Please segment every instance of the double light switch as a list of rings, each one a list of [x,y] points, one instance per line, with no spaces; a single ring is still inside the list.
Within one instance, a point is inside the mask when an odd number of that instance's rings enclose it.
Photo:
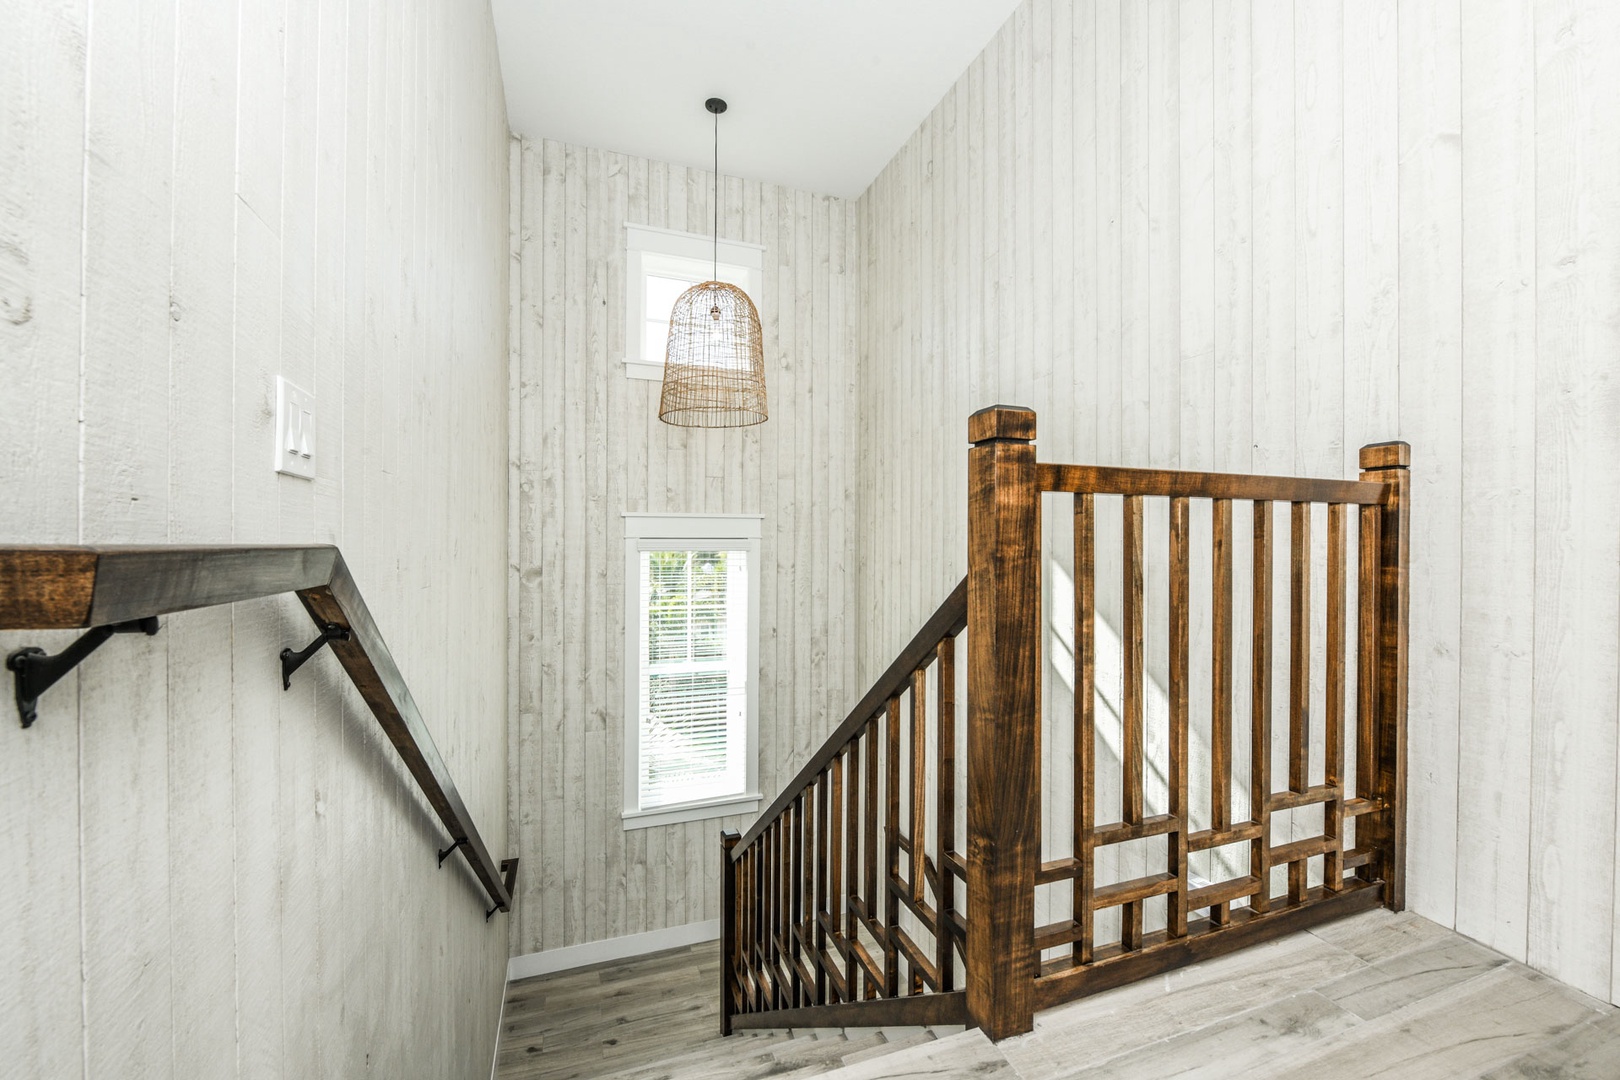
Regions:
[[[315,478],[315,403],[313,395],[295,385],[283,377],[277,375],[275,469],[280,473],[310,479]]]

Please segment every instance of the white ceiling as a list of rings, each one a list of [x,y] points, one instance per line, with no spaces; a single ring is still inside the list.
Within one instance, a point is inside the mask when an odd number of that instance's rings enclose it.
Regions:
[[[492,0],[510,123],[514,132],[706,168],[712,161],[712,119],[702,105],[710,95],[725,98],[730,107],[720,121],[721,173],[765,180],[825,194],[855,197],[864,190],[1001,26],[1019,0],[605,0]]]

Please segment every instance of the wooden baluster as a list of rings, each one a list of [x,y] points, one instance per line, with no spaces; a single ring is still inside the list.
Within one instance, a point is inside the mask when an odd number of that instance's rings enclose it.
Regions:
[[[752,897],[754,909],[752,917],[752,945],[762,1008],[774,1006],[769,973],[768,941],[766,930],[768,911],[768,830],[761,834],[754,844],[751,857],[754,864]]]
[[[1030,410],[998,406],[976,412],[969,420],[968,529],[968,913],[973,922],[967,941],[966,997],[969,1015],[987,1036],[997,1040],[1032,1029],[1038,957],[1034,947],[1034,882],[1039,860],[1040,769],[1037,755],[1040,712],[1041,632],[1040,496],[1035,483],[1035,415]]]
[[[744,991],[748,1011],[757,1011],[761,1006],[759,999],[759,982],[755,972],[754,953],[754,897],[755,893],[753,885],[754,856],[757,840],[745,849],[740,863],[742,887],[742,918],[741,957],[748,984]]]
[[[1310,503],[1294,502],[1291,506],[1290,625],[1289,790],[1301,794],[1308,789],[1310,644]],[[1290,862],[1287,868],[1289,901],[1296,904],[1304,901],[1306,895],[1308,860],[1301,859]]]
[[[774,977],[776,967],[774,941],[772,931],[774,916],[775,856],[774,835],[779,820],[769,823],[761,838],[761,863],[762,867],[760,940],[762,947],[762,966],[772,990],[772,1007],[781,1007],[780,989]]]
[[[815,798],[816,787],[813,782],[801,794],[799,801],[803,809],[804,818],[802,843],[804,875],[801,881],[802,896],[797,934],[803,949],[809,956],[808,966],[814,980],[807,989],[810,1005],[826,1004],[824,992],[825,980],[821,957],[816,954],[815,945],[814,923],[817,916],[816,881],[818,874],[817,862],[820,828]]]
[[[818,961],[816,994],[823,1003],[829,1002],[827,981],[824,966],[828,953],[826,928],[821,916],[830,914],[829,903],[838,903],[837,893],[829,894],[830,867],[829,862],[829,834],[831,827],[828,803],[828,775],[824,772],[816,776],[814,783],[816,811],[815,846],[815,900],[812,918],[812,936]]]
[[[954,991],[954,951],[950,916],[955,910],[955,879],[949,867],[949,853],[955,849],[955,716],[956,704],[955,687],[954,636],[947,635],[936,648],[939,677],[939,724],[936,797],[936,853],[939,888],[936,899],[939,925],[936,937],[936,949],[941,993]]]
[[[1140,496],[1126,496],[1123,500],[1123,579],[1124,583],[1123,622],[1123,692],[1122,821],[1127,824],[1139,824],[1144,816],[1144,761],[1145,739],[1144,716],[1144,668],[1142,500]],[[1143,929],[1143,902],[1138,900],[1124,904],[1121,914],[1121,948],[1127,952],[1141,948]]]
[[[1211,723],[1211,828],[1217,832],[1231,827],[1231,778],[1233,667],[1233,529],[1231,500],[1215,499],[1212,506],[1212,643],[1211,678],[1212,694]],[[1228,923],[1229,905],[1224,901],[1210,906],[1209,919],[1215,927]]]
[[[844,753],[837,753],[829,765],[826,780],[826,830],[823,836],[826,847],[826,901],[823,907],[833,928],[833,948],[830,955],[843,955],[839,946],[844,930]],[[820,940],[824,955],[828,955],[825,928]],[[838,989],[838,984],[830,983],[834,990]]]
[[[1169,813],[1175,820],[1174,832],[1168,837],[1168,872],[1176,876],[1176,887],[1167,900],[1167,935],[1172,938],[1186,937],[1188,925],[1187,893],[1188,889],[1188,711],[1190,592],[1190,528],[1188,499],[1179,497],[1171,499],[1170,537],[1169,656]]]
[[[927,681],[925,668],[919,668],[912,675],[911,743],[910,810],[908,826],[911,851],[911,897],[918,902],[925,900],[926,767]]]
[[[737,975],[735,962],[738,944],[738,908],[736,868],[732,853],[741,836],[735,831],[723,831],[721,835],[722,860],[721,1009],[721,1034],[728,1037],[732,1031],[732,1019],[736,1009]]]
[[[776,994],[776,1007],[786,1007],[789,989],[776,977],[782,968],[780,949],[776,932],[779,914],[780,864],[782,819],[780,814],[766,830],[765,875],[766,902],[763,929],[769,966]]]
[[[764,908],[766,895],[764,887],[764,877],[766,864],[763,834],[751,848],[750,856],[751,922],[751,944],[753,952],[753,964],[760,1008],[766,1008],[769,995],[769,982],[764,962],[765,958],[763,946],[764,932]]]
[[[1324,834],[1335,843],[1324,859],[1324,885],[1327,890],[1336,892],[1342,889],[1344,844],[1344,784],[1343,771],[1345,648],[1345,507],[1337,503],[1328,506],[1328,563],[1327,572],[1324,781],[1333,791],[1324,809]]]
[[[900,902],[898,893],[899,853],[900,725],[900,705],[899,694],[889,698],[886,711],[885,844],[885,870],[881,893],[883,904],[884,996],[897,997],[899,988],[899,953],[893,931],[898,924]]]
[[[804,964],[802,952],[798,946],[796,932],[799,917],[798,902],[803,871],[802,848],[802,809],[796,799],[788,808],[787,845],[783,873],[782,935],[788,952],[789,974],[795,988],[793,999],[796,1007],[809,1006],[809,986],[803,975]]]
[[[1381,507],[1364,505],[1360,508],[1358,542],[1357,728],[1356,775],[1356,798],[1365,800],[1378,798],[1376,776],[1376,742],[1378,707],[1378,595],[1380,582],[1379,565],[1381,538]],[[1355,819],[1356,848],[1365,849],[1373,846],[1369,841],[1370,817],[1365,816]],[[1357,868],[1357,878],[1372,883],[1381,879],[1382,869],[1375,861]]]
[[[912,899],[920,904],[926,900],[926,768],[927,682],[926,667],[920,667],[913,672],[911,680],[912,704],[910,720],[910,800],[908,829],[911,852],[910,889]],[[915,964],[907,962],[910,975],[909,992],[914,995],[924,991],[921,975]]]
[[[875,921],[880,915],[879,901],[881,896],[878,885],[878,811],[880,743],[879,716],[875,716],[868,722],[866,742],[867,750],[866,761],[864,837],[865,905],[868,916]],[[867,996],[874,996],[879,989],[866,979]]]
[[[807,966],[799,935],[802,924],[802,901],[806,866],[804,856],[805,827],[803,795],[795,798],[789,809],[790,818],[789,841],[789,871],[784,887],[787,897],[784,912],[785,937],[790,957],[791,967],[790,976],[795,982],[795,1007],[803,1007],[811,1004],[811,985],[804,980],[802,969]]]
[[[772,988],[772,1007],[783,1007],[782,987],[775,977],[779,966],[774,932],[776,903],[778,830],[780,823],[780,817],[768,826],[762,836],[762,898],[761,937],[763,948],[762,965]]]
[[[776,958],[771,953],[771,898],[774,894],[773,883],[773,859],[771,855],[771,833],[777,823],[772,823],[760,837],[760,848],[754,858],[758,868],[754,875],[760,890],[760,924],[758,928],[758,941],[760,945],[760,984],[769,990],[765,999],[776,1008],[776,973],[773,969]]]
[[[1072,952],[1075,963],[1086,964],[1092,961],[1094,934],[1094,847],[1096,762],[1095,757],[1095,499],[1091,493],[1076,494],[1074,504],[1075,640],[1074,757],[1073,847],[1077,870],[1073,885],[1073,919],[1079,930]]]
[[[790,823],[788,816],[786,812],[777,818],[774,828],[772,879],[772,901],[773,915],[770,927],[770,933],[778,971],[788,977],[780,992],[782,1004],[787,1007],[796,999],[790,961],[784,947],[785,943],[782,930],[786,923],[785,900],[788,885],[787,862],[786,856]]]
[[[1253,504],[1253,627],[1251,718],[1251,816],[1259,827],[1259,834],[1251,845],[1251,875],[1257,879],[1256,891],[1251,898],[1251,908],[1257,915],[1269,912],[1270,892],[1270,857],[1271,683],[1272,556],[1271,543],[1271,502],[1256,500]]]
[[[758,984],[753,971],[753,918],[752,853],[755,845],[750,844],[743,852],[738,864],[740,885],[740,914],[741,928],[739,958],[744,979],[745,1011],[755,1011],[758,1007],[757,997]]]
[[[778,981],[778,1007],[791,1007],[794,997],[792,974],[780,930],[784,922],[782,909],[787,875],[785,855],[787,845],[788,819],[785,811],[777,817],[771,828],[772,842],[770,870],[770,913],[766,931],[770,942],[774,973],[786,976]]]
[[[774,917],[771,926],[771,933],[780,972],[786,977],[782,996],[785,1008],[797,1002],[798,988],[785,931],[789,923],[788,899],[791,891],[790,858],[792,827],[790,808],[785,808],[777,823],[775,848],[773,894]]]
[[[774,972],[771,937],[773,858],[771,839],[771,830],[767,829],[762,835],[758,847],[758,907],[757,940],[759,947],[759,959],[763,984],[766,988],[767,1000],[770,1007],[780,1007],[780,1002]]]
[[[752,923],[752,942],[757,985],[759,986],[760,1008],[766,1008],[771,1002],[772,991],[768,973],[765,945],[765,912],[768,893],[766,886],[766,877],[768,864],[765,835],[763,833],[753,846],[751,853],[751,898],[753,902]]]
[[[778,969],[786,978],[782,996],[785,1008],[797,1000],[797,988],[790,954],[786,947],[786,931],[789,921],[788,900],[791,889],[789,851],[791,836],[791,818],[785,810],[777,822],[775,846],[773,893],[774,918],[770,927]]]
[[[759,987],[760,1007],[765,1008],[769,1002],[771,994],[770,983],[766,966],[767,959],[764,947],[765,931],[765,909],[767,897],[766,883],[767,861],[764,834],[753,846],[751,853],[751,885],[753,905],[752,922],[752,939],[755,959],[756,981]]]
[[[1359,819],[1370,824],[1371,841],[1379,848],[1386,887],[1385,903],[1392,911],[1404,910],[1405,889],[1406,779],[1406,739],[1409,589],[1408,583],[1410,478],[1409,474],[1410,446],[1402,441],[1364,446],[1360,452],[1361,480],[1388,483],[1391,493],[1381,513],[1379,544],[1378,631],[1376,658],[1378,675],[1375,789],[1387,810]]]
[[[859,939],[858,923],[854,915],[857,889],[859,856],[860,793],[861,782],[860,765],[861,739],[851,741],[848,750],[848,780],[844,802],[839,812],[844,815],[844,856],[847,865],[845,870],[843,906],[847,914],[848,934],[852,946]],[[859,1000],[858,989],[859,966],[851,946],[844,957],[844,977],[848,1000]]]
[[[869,921],[878,914],[878,868],[878,716],[867,721],[867,731],[863,740],[867,754],[861,763],[865,773],[860,779],[860,885],[865,895],[860,903]],[[874,997],[877,989],[863,967],[857,965],[865,992],[862,997]],[[860,921],[855,921],[848,930],[852,941],[860,941]]]
[[[782,958],[787,966],[787,982],[794,984],[794,1005],[804,1004],[805,989],[804,978],[799,972],[799,945],[794,937],[794,924],[800,916],[796,906],[799,899],[799,827],[804,811],[800,810],[799,799],[787,807],[787,817],[782,826],[782,938],[786,942],[787,956]]]

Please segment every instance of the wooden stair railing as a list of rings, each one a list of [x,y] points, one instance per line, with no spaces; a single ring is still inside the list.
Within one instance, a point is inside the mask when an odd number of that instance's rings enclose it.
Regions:
[[[0,630],[92,628],[77,652],[71,647],[58,656],[75,663],[101,642],[106,630],[138,624],[154,633],[158,615],[294,592],[321,634],[302,654],[283,651],[284,676],[323,643],[330,646],[446,829],[452,845],[440,853],[440,862],[459,846],[492,903],[485,917],[510,910],[518,859],[496,862],[487,849],[338,548],[329,546],[200,546],[0,547]],[[18,703],[26,725],[24,668],[44,658],[37,650],[16,650],[7,661],[16,678]]]
[[[1361,478],[1351,481],[1046,464],[1035,461],[1033,412],[998,405],[969,418],[968,576],[746,835],[723,835],[722,1028],[971,1022],[996,1039],[1030,1030],[1038,1010],[1371,907],[1404,907],[1409,448],[1398,442],[1363,447]],[[1073,501],[1074,681],[1072,780],[1073,817],[1068,855],[1043,860],[1041,666],[1043,628],[1041,514],[1045,494],[1069,495]],[[1119,821],[1097,822],[1097,499],[1119,499],[1122,681]],[[1147,703],[1144,499],[1167,499],[1168,628],[1165,806],[1146,805]],[[1208,810],[1192,808],[1189,761],[1192,582],[1191,502],[1209,502],[1210,542],[1208,698],[1198,709],[1210,737]],[[1234,504],[1252,504],[1250,759],[1247,817],[1234,820]],[[1272,782],[1273,524],[1281,503],[1288,504],[1287,778],[1281,791]],[[1313,504],[1326,504],[1321,777],[1312,783],[1311,725]],[[1099,881],[1098,851],[1129,841],[1163,845],[1162,870],[1123,881]],[[957,844],[956,638],[966,630],[965,849]],[[1189,880],[1190,854],[1235,845],[1247,846],[1247,873],[1206,884]],[[1320,807],[1320,835],[1276,843],[1272,817]],[[1037,926],[1038,890],[1066,883],[1065,918]],[[1348,625],[1351,519],[1357,570],[1354,632]],[[1118,931],[1101,940],[1098,913],[1118,908]],[[1347,687],[1347,657],[1354,655],[1357,680]]]
[[[967,579],[963,580],[794,779],[744,835],[723,835],[722,1029],[814,1023],[904,1025],[965,1023],[965,994],[957,987],[956,960],[964,937],[954,898],[964,862],[955,842],[956,640],[968,622]],[[929,746],[934,750],[934,850],[946,853],[938,862],[926,855],[923,839]],[[924,949],[902,925],[902,909],[934,938],[934,948]],[[902,815],[900,771],[905,756],[909,787]],[[928,702],[933,701],[937,723],[930,738]]]

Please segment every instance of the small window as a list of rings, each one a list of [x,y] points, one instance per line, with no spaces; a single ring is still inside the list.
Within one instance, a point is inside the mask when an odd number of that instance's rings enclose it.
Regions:
[[[637,828],[758,810],[757,741],[758,599],[760,518],[752,516],[626,514],[626,623],[625,828]]]
[[[713,237],[627,224],[626,313],[626,373],[633,378],[662,379],[670,314],[677,297],[693,285],[716,278],[715,249]],[[759,306],[764,247],[721,239],[718,246],[718,279],[742,288]]]

